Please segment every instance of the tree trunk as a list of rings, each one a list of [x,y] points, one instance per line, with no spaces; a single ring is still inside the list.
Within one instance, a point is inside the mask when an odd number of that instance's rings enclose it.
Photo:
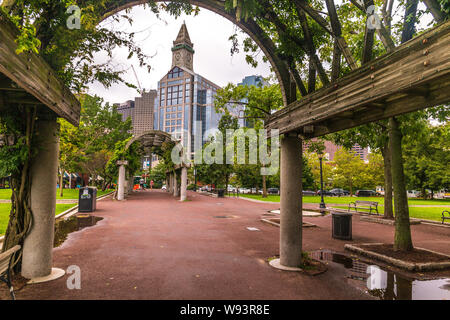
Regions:
[[[229,175],[227,172],[226,176],[225,187],[225,191],[226,195],[228,193],[229,179]]]
[[[393,211],[392,192],[392,177],[391,154],[390,149],[389,142],[388,140],[382,152],[384,160],[384,187],[385,191],[384,198],[384,217],[387,219],[394,219]]]
[[[61,199],[63,196],[64,184],[63,186],[64,182],[64,172],[63,168],[60,168],[60,195]]]
[[[403,167],[402,150],[402,134],[399,128],[399,124],[397,118],[389,118],[389,137],[392,160],[391,164],[392,166],[392,173],[394,194],[395,212],[395,229],[394,250],[399,251],[409,251],[413,250],[411,235],[409,212]]]
[[[268,197],[267,190],[267,186],[266,177],[267,176],[263,175],[263,198],[267,198]]]

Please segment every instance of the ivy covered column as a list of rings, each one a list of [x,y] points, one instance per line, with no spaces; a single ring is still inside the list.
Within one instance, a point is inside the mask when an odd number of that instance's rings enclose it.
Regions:
[[[184,166],[181,170],[181,201],[186,201],[187,199],[187,187],[188,173],[188,169],[185,167]]]
[[[174,173],[174,180],[173,178],[174,184],[174,195],[175,197],[179,197],[180,195],[180,190],[178,184],[178,175],[176,171]]]
[[[124,200],[125,196],[125,184],[126,174],[126,170],[125,166],[128,165],[128,161],[118,161],[117,164],[119,167],[118,187],[118,189],[117,200],[122,201]]]
[[[59,142],[58,134],[59,126],[55,118],[50,120],[39,120],[36,124],[36,153],[32,160],[30,175],[31,180],[30,203],[33,218],[32,225],[29,235],[25,238],[23,250],[22,271],[22,276],[28,279],[33,279],[45,277],[54,278],[52,273],[59,273],[59,276],[65,275],[63,271],[58,269],[52,269],[55,215],[56,201],[56,185],[58,170]]]

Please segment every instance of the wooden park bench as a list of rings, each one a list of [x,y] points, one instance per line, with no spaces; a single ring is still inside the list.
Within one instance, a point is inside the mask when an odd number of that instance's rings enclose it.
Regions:
[[[6,283],[10,291],[10,294],[13,300],[15,300],[15,296],[13,287],[11,281],[11,270],[12,266],[11,264],[15,253],[20,250],[21,246],[18,245],[14,247],[5,252],[0,254],[0,281]]]
[[[358,201],[360,200],[353,202],[349,203],[348,209],[349,213],[352,208],[355,209],[356,212],[358,212],[357,208],[358,209],[365,210],[369,210],[369,214],[371,214],[373,209],[376,213],[377,214],[379,214],[378,209],[378,205],[379,203],[375,201]],[[364,212],[362,213],[366,213],[368,212]]]
[[[449,220],[450,220],[450,212],[448,210],[444,210],[442,213],[442,223],[443,225],[446,219]],[[447,218],[445,215],[446,213],[448,216]]]

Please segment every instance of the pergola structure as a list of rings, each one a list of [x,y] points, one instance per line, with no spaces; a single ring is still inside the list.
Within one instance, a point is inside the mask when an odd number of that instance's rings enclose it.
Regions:
[[[307,138],[317,137],[376,121],[438,105],[448,102],[450,97],[450,21],[434,28],[407,42],[393,51],[366,64],[357,70],[308,96],[269,116],[266,123],[266,129],[279,129],[281,134],[296,132]]]
[[[36,116],[35,129],[38,134],[36,147],[30,170],[31,180],[31,187],[29,203],[33,216],[32,225],[30,232],[25,239],[23,246],[22,275],[29,279],[35,279],[50,278],[63,275],[64,271],[52,268],[52,257],[54,234],[54,222],[56,202],[56,183],[58,171],[59,147],[58,128],[57,118],[62,117],[74,125],[79,124],[81,106],[76,98],[64,84],[60,81],[55,73],[41,57],[34,53],[28,53],[16,54],[17,45],[15,41],[18,35],[17,28],[0,12],[0,112],[22,108],[35,108]]]
[[[151,154],[155,148],[161,148],[166,143],[170,142],[177,143],[169,133],[157,130],[150,130],[136,136],[131,139],[126,145],[125,150],[127,150],[135,143],[139,141],[143,154]],[[187,198],[188,166],[183,164],[174,166],[173,169],[168,172],[166,180],[167,192],[171,192],[176,197],[181,196],[181,201],[185,201]],[[128,181],[126,181],[126,166],[128,165],[128,161],[122,160],[117,163],[119,167],[118,190],[117,199],[122,202],[125,198],[125,195],[131,191],[133,187],[133,178],[131,175]],[[181,184],[178,184],[178,176],[180,176]]]
[[[363,124],[393,117],[410,112],[450,102],[450,20],[407,42],[391,52],[368,63],[310,95],[269,116],[266,120],[266,128],[270,130],[277,129],[284,135],[281,145],[281,213],[280,259],[271,262],[272,266],[285,270],[297,270],[301,262],[302,238],[301,226],[302,222],[302,182],[302,167],[297,161],[303,157],[303,139],[322,136],[326,134],[352,128]]]
[[[262,10],[259,17],[241,20],[236,19],[236,11],[225,11],[225,0],[192,0],[191,3],[219,14],[237,25],[248,34],[261,49],[271,64],[278,78],[286,108],[270,116],[266,121],[267,129],[279,129],[284,136],[281,145],[281,205],[280,258],[278,267],[293,270],[298,269],[302,261],[302,170],[301,163],[303,138],[315,137],[444,103],[450,101],[449,74],[449,23],[443,21],[446,17],[435,0],[423,0],[437,21],[442,23],[435,28],[396,48],[387,28],[381,24],[375,29],[366,27],[360,67],[357,60],[353,55],[344,37],[334,1],[325,0],[327,18],[309,2],[304,0],[292,0],[293,8],[302,37],[297,37],[288,32],[288,27],[278,15],[269,1],[261,0]],[[39,100],[59,115],[76,122],[76,111],[66,107],[72,99],[64,95],[64,90],[45,76],[53,74],[50,70],[33,68],[22,55],[22,64],[9,64],[8,60],[15,60],[14,32],[6,33],[8,45],[0,45],[0,71],[12,80],[22,82],[19,86],[35,96],[44,95]],[[309,73],[306,88],[293,55],[282,54],[271,38],[260,26],[257,18],[263,19],[272,25],[279,38],[288,37],[298,51],[302,51],[309,60]],[[334,43],[330,73],[326,71],[315,46],[311,21],[322,28]],[[104,19],[122,10],[141,4],[148,3],[148,0],[112,0],[105,2],[101,14]],[[375,35],[379,38],[388,53],[372,61]],[[408,41],[414,33],[414,19],[405,19],[405,33]],[[372,0],[359,1],[349,0],[364,13],[373,4]],[[23,83],[31,73],[41,85],[33,91],[28,83]],[[178,184],[173,182],[175,175],[171,175],[168,179],[172,192],[177,195]],[[353,72],[340,79],[343,73],[343,60]],[[154,144],[156,135],[149,134],[148,146]],[[316,92],[317,77],[324,87]],[[49,194],[55,184],[51,181],[47,181]],[[5,36],[5,31],[0,31],[1,42]],[[55,95],[52,86],[60,89]],[[37,256],[47,254],[39,250]],[[1,22],[0,29],[6,28]],[[47,161],[43,156],[40,162]],[[145,145],[145,137],[141,137]],[[38,240],[36,246],[41,245]]]

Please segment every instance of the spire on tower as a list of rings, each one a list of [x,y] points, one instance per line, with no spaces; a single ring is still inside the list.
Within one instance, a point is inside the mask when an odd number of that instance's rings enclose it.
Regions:
[[[190,38],[189,34],[185,21],[184,21],[182,25],[176,40],[174,42],[174,46],[182,44],[185,44],[191,47],[193,47],[193,44]]]
[[[173,43],[172,51],[173,53],[173,58],[172,67],[177,66],[186,68],[193,71],[193,56],[195,52],[193,48],[193,44],[190,38],[188,30],[185,22],[183,22],[176,40]]]

